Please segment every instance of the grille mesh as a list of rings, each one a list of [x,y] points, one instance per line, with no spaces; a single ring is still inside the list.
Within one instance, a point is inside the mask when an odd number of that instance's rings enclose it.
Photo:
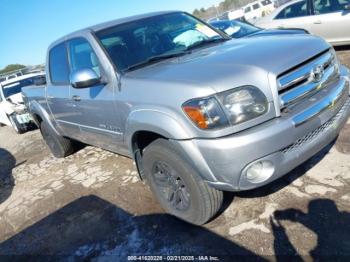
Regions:
[[[320,134],[326,130],[335,122],[339,119],[344,112],[345,111],[349,108],[350,104],[350,100],[348,99],[344,104],[337,114],[325,123],[316,129],[296,141],[296,142],[282,150],[281,152],[285,154],[295,150],[306,143],[307,143],[314,139]]]

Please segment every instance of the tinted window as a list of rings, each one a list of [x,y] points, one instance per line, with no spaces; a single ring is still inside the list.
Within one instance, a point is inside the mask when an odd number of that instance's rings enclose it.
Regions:
[[[191,46],[203,41],[223,38],[217,32],[205,24],[195,18],[184,13],[172,13],[170,14],[156,16],[119,25],[96,33],[97,36],[106,50],[116,67],[120,70],[125,71],[137,64],[142,64],[147,65],[147,60],[153,57],[171,54],[182,53]]]
[[[213,22],[210,24],[217,28],[234,38],[240,38],[256,32],[260,31],[260,29],[252,25],[242,22],[235,20],[231,20],[233,21],[221,21]]]
[[[100,70],[99,63],[97,57],[89,43],[86,39],[80,38],[76,38],[78,39],[73,39],[69,41],[68,42],[69,53],[70,59],[71,72],[73,72],[82,69],[91,69],[95,71],[98,76],[100,76]]]
[[[253,9],[255,10],[259,8],[261,6],[257,3],[253,5]]]
[[[277,15],[275,19],[279,19],[292,18],[305,16],[308,14],[307,9],[307,5],[306,1],[303,1],[290,5],[285,8]]]
[[[3,88],[4,97],[7,98],[9,98],[8,97],[21,92],[22,88],[26,86],[33,85],[34,83],[34,77],[31,77],[31,78],[20,80],[20,81],[5,85]]]
[[[314,10],[315,14],[323,14],[335,12],[344,10],[345,9],[345,5],[350,4],[350,1],[348,0],[314,0]]]
[[[65,43],[62,43],[52,48],[49,55],[49,62],[50,74],[51,82],[54,84],[64,84],[69,83],[69,70],[67,57]]]
[[[245,8],[244,12],[247,13],[251,11],[251,7],[249,6]]]

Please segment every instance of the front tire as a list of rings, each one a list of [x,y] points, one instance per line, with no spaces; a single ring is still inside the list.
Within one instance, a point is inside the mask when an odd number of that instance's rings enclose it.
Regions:
[[[164,139],[157,139],[144,149],[142,161],[147,180],[155,196],[165,210],[169,213],[183,220],[196,225],[201,225],[205,223],[215,215],[221,207],[223,200],[223,192],[210,187],[208,185],[176,149],[172,143]]]
[[[50,126],[44,120],[40,125],[40,129],[43,137],[46,143],[53,155],[57,158],[63,158],[73,153],[74,151],[73,145],[71,140],[67,138],[60,136],[54,132]]]

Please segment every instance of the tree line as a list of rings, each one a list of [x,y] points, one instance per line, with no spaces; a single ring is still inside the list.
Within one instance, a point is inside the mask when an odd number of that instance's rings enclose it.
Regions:
[[[240,8],[245,5],[253,1],[251,0],[225,0],[221,2],[220,2],[218,6],[212,6],[206,9],[205,8],[195,9],[192,14],[197,17],[206,20],[210,18],[215,17],[219,14],[223,13],[227,11],[234,10]]]
[[[0,70],[0,74],[3,74],[13,71],[25,68],[26,66],[19,64],[12,64],[8,65],[4,68]]]

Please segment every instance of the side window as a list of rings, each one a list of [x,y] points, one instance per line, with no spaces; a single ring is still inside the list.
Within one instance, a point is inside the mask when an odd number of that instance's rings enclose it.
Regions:
[[[100,68],[98,60],[96,55],[89,43],[86,39],[82,38],[77,38],[68,41],[69,56],[70,60],[70,64],[71,72],[82,69],[86,69],[88,68],[94,70],[99,77],[100,75]]]
[[[49,60],[50,78],[52,83],[55,84],[68,84],[69,82],[69,69],[65,43],[61,43],[50,50],[49,56]]]
[[[343,2],[348,2],[349,5],[350,1],[339,0],[315,0],[313,1],[314,7],[314,12],[316,15],[321,14],[331,13],[333,12],[342,11],[344,8],[346,4],[346,3]]]
[[[244,11],[245,13],[249,13],[251,11],[251,7],[249,6],[247,7],[246,7]]]
[[[253,10],[259,9],[260,7],[261,6],[257,3],[253,5]]]
[[[302,1],[290,5],[283,9],[275,18],[276,19],[283,19],[300,17],[309,15],[308,14],[307,7],[307,3],[306,1]]]

